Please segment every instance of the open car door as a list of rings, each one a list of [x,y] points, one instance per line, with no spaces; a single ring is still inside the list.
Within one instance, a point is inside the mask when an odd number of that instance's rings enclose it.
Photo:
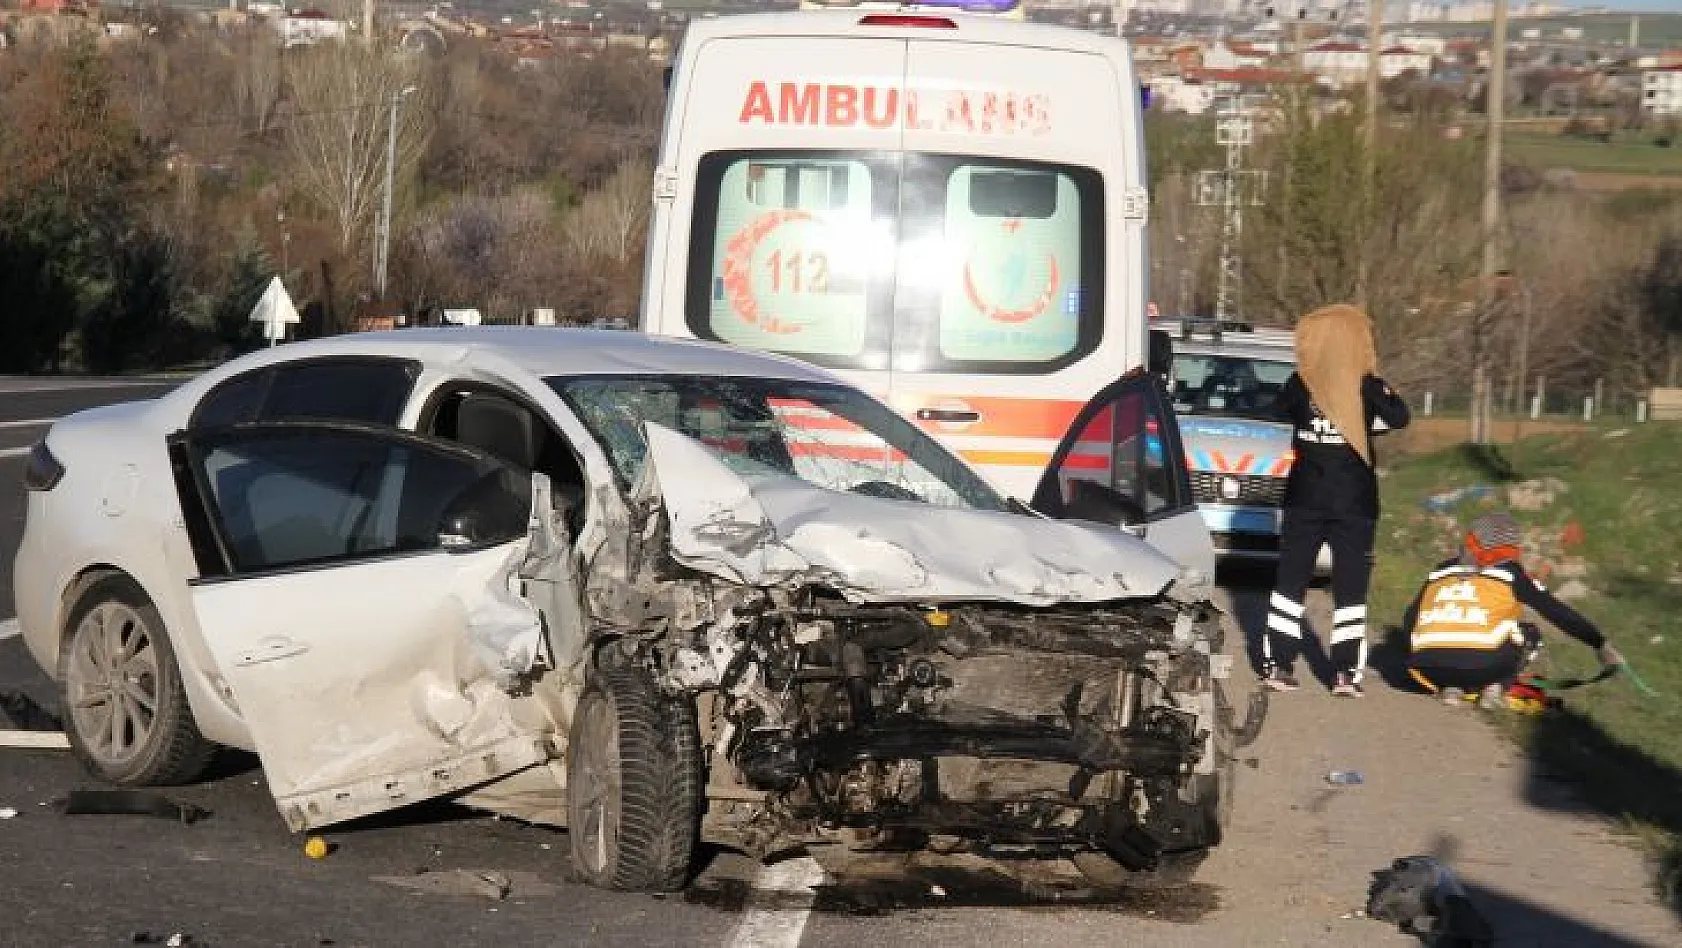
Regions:
[[[1037,486],[1031,506],[1053,518],[1087,520],[1120,527],[1136,534],[1186,568],[1200,571],[1212,581],[1214,574],[1214,555],[1209,533],[1194,501],[1177,423],[1156,378],[1137,369],[1103,390],[1080,411]]]
[[[169,444],[184,516],[202,573],[190,590],[204,640],[253,739],[281,814],[294,831],[339,822],[460,790],[540,763],[548,756],[543,736],[522,727],[511,717],[505,670],[480,646],[526,636],[533,658],[542,641],[536,613],[510,590],[510,575],[527,531],[531,488],[528,476],[481,452],[389,428],[315,422],[253,425],[174,437]]]

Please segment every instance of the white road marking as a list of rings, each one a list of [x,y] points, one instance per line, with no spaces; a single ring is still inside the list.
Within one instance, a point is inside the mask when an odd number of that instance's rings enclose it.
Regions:
[[[61,731],[0,730],[0,747],[31,749],[69,749],[68,736]]]
[[[731,948],[798,948],[815,896],[813,887],[822,883],[826,877],[821,867],[809,856],[783,861],[763,869],[756,880],[743,917],[728,943]]]
[[[17,447],[15,448],[8,448],[0,449],[0,458],[20,457],[29,454],[33,447]]]
[[[0,620],[0,640],[3,640],[18,636],[20,632],[18,620],[14,618]]]
[[[15,428],[45,427],[60,419],[55,418],[44,418],[24,420],[0,421],[0,429]]]

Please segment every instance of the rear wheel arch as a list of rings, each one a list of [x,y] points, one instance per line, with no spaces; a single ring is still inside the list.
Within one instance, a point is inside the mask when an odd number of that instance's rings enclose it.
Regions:
[[[123,577],[141,585],[131,574],[114,565],[101,563],[86,567],[77,573],[66,583],[61,591],[54,616],[53,664],[49,670],[56,681],[60,675],[64,649],[72,632],[71,625],[72,613],[82,596],[92,587],[105,579],[113,577]]]

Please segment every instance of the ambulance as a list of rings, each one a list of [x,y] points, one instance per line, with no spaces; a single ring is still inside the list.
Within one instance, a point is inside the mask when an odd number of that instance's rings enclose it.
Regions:
[[[874,394],[956,450],[1004,492],[1049,513],[1100,483],[1121,494],[1129,528],[1190,567],[1213,564],[1209,538],[1192,497],[1172,408],[1145,368],[1154,360],[1147,318],[1147,214],[1140,92],[1128,48],[1120,38],[937,7],[742,14],[692,22],[670,73],[667,114],[657,161],[640,329],[790,355],[822,366]]]

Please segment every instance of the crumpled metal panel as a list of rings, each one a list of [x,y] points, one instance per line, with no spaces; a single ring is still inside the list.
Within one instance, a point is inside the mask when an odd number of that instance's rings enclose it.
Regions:
[[[1001,512],[945,508],[824,489],[793,477],[738,475],[700,442],[651,422],[646,426],[650,470],[670,524],[669,544],[674,559],[691,568],[751,586],[814,584],[830,586],[854,602],[1002,601],[1032,606],[1156,596],[1172,583],[1180,572],[1177,565],[1142,541],[1119,530]]]

